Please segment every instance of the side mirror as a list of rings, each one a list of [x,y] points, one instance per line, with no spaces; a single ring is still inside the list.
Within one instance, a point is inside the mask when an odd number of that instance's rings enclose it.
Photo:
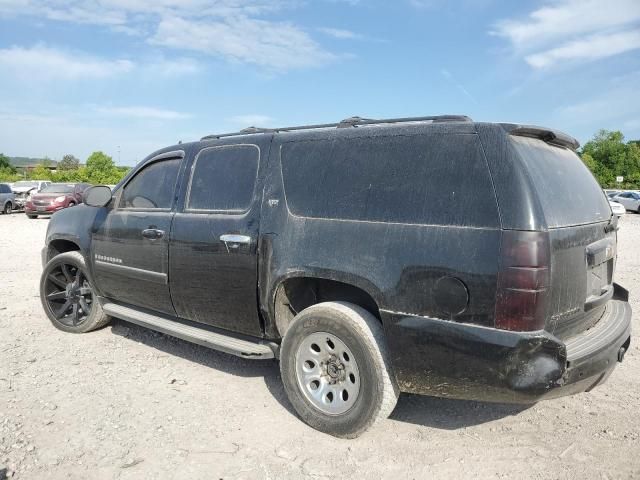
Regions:
[[[108,205],[112,199],[112,192],[110,188],[106,186],[94,186],[86,190],[84,197],[84,204],[95,207],[104,207]]]

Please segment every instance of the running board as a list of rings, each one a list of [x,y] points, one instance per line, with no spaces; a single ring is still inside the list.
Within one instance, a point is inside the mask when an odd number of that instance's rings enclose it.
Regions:
[[[270,359],[275,358],[274,351],[268,344],[240,339],[164,318],[112,303],[105,303],[101,306],[106,314],[159,332],[207,347],[244,358],[255,359]]]

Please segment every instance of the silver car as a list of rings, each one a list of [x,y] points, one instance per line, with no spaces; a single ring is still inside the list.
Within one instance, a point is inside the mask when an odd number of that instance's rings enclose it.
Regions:
[[[640,193],[633,191],[626,191],[628,192],[623,192],[610,199],[621,204],[625,207],[626,210],[634,211],[640,214]]]
[[[9,185],[5,183],[0,183],[0,202],[1,212],[5,214],[11,214],[16,205],[15,195]]]

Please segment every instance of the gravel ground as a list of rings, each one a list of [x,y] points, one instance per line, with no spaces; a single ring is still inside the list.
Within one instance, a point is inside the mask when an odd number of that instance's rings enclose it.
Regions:
[[[22,213],[0,218],[0,476],[30,479],[198,479],[391,478],[563,478],[608,479],[640,477],[640,352],[636,341],[606,384],[589,393],[543,402],[529,408],[402,395],[392,417],[356,440],[339,440],[314,431],[298,420],[287,402],[275,362],[249,362],[120,322],[88,335],[65,334],[53,328],[42,311],[38,296],[41,249],[48,219],[28,220]],[[631,290],[633,309],[639,313],[640,283],[640,215],[629,214],[621,220],[617,281]],[[636,333],[640,321],[634,317]]]

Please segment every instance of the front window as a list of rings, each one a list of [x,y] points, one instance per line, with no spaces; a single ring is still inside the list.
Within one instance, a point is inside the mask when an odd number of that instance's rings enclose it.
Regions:
[[[137,173],[124,188],[120,203],[120,208],[143,209],[171,209],[174,195],[175,187],[181,159],[173,159],[169,160],[158,161],[150,164]]]

